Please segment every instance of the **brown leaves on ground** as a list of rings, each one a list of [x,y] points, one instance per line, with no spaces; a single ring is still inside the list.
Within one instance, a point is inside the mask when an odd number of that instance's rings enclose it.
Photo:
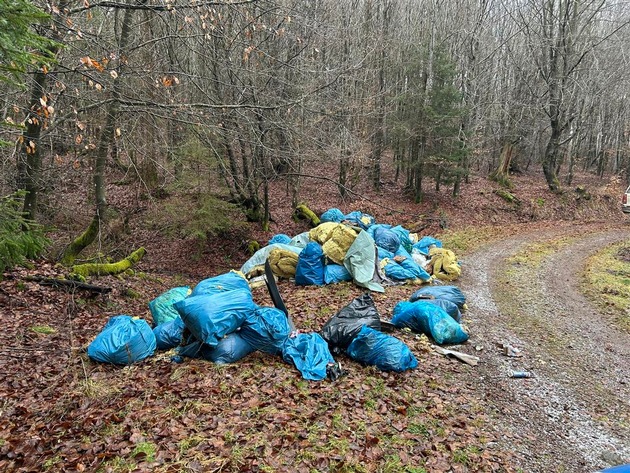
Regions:
[[[349,374],[336,382],[308,382],[280,358],[256,352],[233,365],[219,366],[200,360],[186,360],[181,365],[171,361],[169,354],[160,354],[131,367],[115,367],[91,362],[83,350],[112,315],[123,313],[150,318],[145,303],[169,287],[183,283],[140,277],[99,279],[97,283],[114,288],[110,295],[91,297],[81,291],[69,292],[22,281],[29,271],[12,272],[0,284],[3,306],[0,390],[0,471],[220,471],[335,472],[510,471],[508,453],[496,451],[495,438],[482,402],[450,380],[453,370],[464,371],[470,369],[429,352],[426,340],[408,332],[396,334],[408,344],[420,362],[419,369],[404,373],[384,373],[358,364],[343,356],[337,357]],[[316,332],[338,310],[362,292],[350,283],[321,288],[296,286],[281,281],[280,288],[296,326]],[[393,287],[387,295],[374,295],[383,318],[388,318],[396,301],[408,297],[413,287]],[[271,304],[264,287],[254,291],[259,304]],[[57,275],[55,269],[44,265],[36,273],[50,277]],[[53,329],[41,334],[31,329],[36,326]]]

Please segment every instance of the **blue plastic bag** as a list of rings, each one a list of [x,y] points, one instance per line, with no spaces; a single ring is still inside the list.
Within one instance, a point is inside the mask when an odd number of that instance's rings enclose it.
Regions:
[[[311,242],[299,253],[298,262],[296,268],[295,281],[297,285],[324,285],[324,256],[322,248],[317,242]]]
[[[182,341],[183,333],[185,326],[180,316],[179,315],[174,319],[159,325],[153,329],[156,340],[156,348],[159,350],[167,350],[178,346]]]
[[[432,237],[427,236],[422,238],[417,242],[413,246],[413,250],[414,249],[426,256],[428,256],[429,252],[430,246],[434,245],[438,248],[442,248],[442,244],[441,241],[436,239]]]
[[[300,333],[295,337],[289,338],[283,346],[283,358],[285,362],[294,364],[296,368],[300,371],[304,379],[317,381],[325,379],[327,375],[326,366],[334,361],[326,342],[319,334],[313,333],[308,334],[304,333]]]
[[[339,223],[344,220],[344,214],[339,209],[335,208],[331,208],[323,213],[320,218],[321,223],[332,222]]]
[[[458,323],[461,322],[462,315],[457,305],[449,300],[443,299],[423,299],[424,302],[430,303],[436,305],[441,308]]]
[[[240,333],[241,337],[251,345],[254,349],[271,354],[278,354],[282,353],[282,348],[292,330],[290,322],[286,314],[282,311],[278,309],[269,307],[260,307],[248,315],[241,328]]]
[[[462,291],[456,286],[445,285],[443,286],[429,286],[423,287],[414,292],[410,298],[409,301],[413,302],[422,299],[445,299],[456,304],[461,311],[466,303],[466,299]]]
[[[468,337],[459,324],[441,308],[428,302],[419,300],[415,302],[402,301],[394,307],[393,316],[390,322],[399,328],[407,327],[415,332],[422,333],[433,338],[437,344],[458,344],[466,341]]]
[[[153,323],[154,327],[179,317],[178,313],[173,306],[173,304],[186,298],[190,291],[189,286],[182,286],[173,288],[160,295],[148,303],[149,308],[152,315]]]
[[[279,243],[282,244],[290,244],[292,238],[285,234],[276,234],[268,241],[268,245],[273,244]]]
[[[88,356],[95,361],[120,365],[128,365],[142,360],[153,355],[156,348],[156,341],[154,333],[146,321],[126,315],[119,315],[110,318],[104,328],[90,344],[87,350]]]
[[[214,348],[226,334],[233,332],[241,326],[248,315],[252,314],[257,309],[249,290],[236,290],[209,295],[205,294],[189,297],[175,304],[175,308],[179,313],[185,325],[196,339]]]
[[[199,282],[192,291],[191,296],[206,295],[210,295],[235,290],[241,290],[250,291],[249,284],[246,279],[233,271],[232,271],[210,278],[205,279]]]
[[[198,341],[194,342],[182,347],[178,351],[179,355],[192,358],[201,358],[219,364],[224,364],[235,363],[254,351],[254,348],[240,336],[239,332],[234,332],[221,339],[217,345],[213,347]]]
[[[347,352],[350,357],[356,361],[369,365],[373,365],[383,371],[394,371],[401,372],[409,369],[413,369],[418,366],[418,362],[406,344],[399,339],[366,326],[364,326],[349,346]]]
[[[329,264],[325,266],[324,277],[325,284],[333,284],[346,281],[352,281],[352,276],[349,272],[344,266],[336,264]]]
[[[398,226],[392,227],[391,230],[393,232],[399,237],[400,244],[406,251],[410,253],[413,247],[410,235],[410,231],[403,227],[399,225]]]
[[[400,245],[400,239],[397,233],[389,229],[379,225],[374,231],[372,235],[377,246],[386,250],[392,253],[396,253]]]
[[[424,281],[430,281],[431,275],[426,271],[416,262],[405,248],[401,245],[395,254],[395,256],[403,257],[399,264],[408,272],[414,278],[420,279]]]
[[[348,221],[355,225],[359,226],[361,229],[366,230],[375,223],[375,219],[371,215],[363,213],[359,211],[354,211],[345,215],[344,220]]]

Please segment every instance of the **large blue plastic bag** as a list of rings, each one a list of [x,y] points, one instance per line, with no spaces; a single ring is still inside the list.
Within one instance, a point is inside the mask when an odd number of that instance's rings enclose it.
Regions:
[[[460,310],[456,304],[448,300],[444,299],[423,299],[424,302],[430,303],[436,305],[441,308],[458,323],[461,322],[462,316]]]
[[[298,262],[296,268],[295,281],[297,285],[324,285],[324,255],[321,245],[315,242],[311,242],[299,253]]]
[[[333,284],[346,281],[352,281],[352,276],[344,266],[336,264],[329,264],[325,266],[324,274],[324,278],[325,284]]]
[[[185,326],[180,316],[179,315],[174,319],[159,325],[153,329],[156,340],[156,348],[159,350],[167,350],[178,346],[182,341],[183,333]]]
[[[377,227],[374,231],[372,235],[377,246],[386,250],[394,254],[398,249],[400,245],[400,239],[397,233],[389,229],[379,225],[374,225]]]
[[[210,278],[205,279],[199,282],[194,288],[190,296],[209,295],[235,290],[241,290],[250,291],[249,285],[246,279],[234,271],[229,272]]]
[[[344,216],[344,220],[351,222],[353,224],[357,225],[364,230],[366,230],[375,223],[375,219],[371,215],[358,211],[354,211],[349,213]]]
[[[461,311],[466,303],[466,299],[463,293],[458,287],[445,285],[446,286],[426,286],[419,289],[413,293],[409,300],[412,302],[421,299],[445,299],[456,304]]]
[[[87,350],[88,356],[95,361],[120,365],[128,365],[142,360],[153,355],[156,348],[156,341],[154,333],[148,323],[144,320],[125,315],[119,315],[110,318],[104,328],[90,344]]]
[[[276,234],[269,240],[267,244],[269,245],[278,243],[283,244],[290,244],[292,238],[285,234]]]
[[[241,328],[240,333],[241,337],[250,344],[253,348],[266,353],[274,354],[278,354],[282,353],[282,348],[292,330],[289,320],[284,312],[278,309],[269,307],[260,307],[247,316]]]
[[[190,292],[189,286],[182,286],[173,288],[160,295],[148,303],[149,308],[152,315],[154,327],[179,317],[178,312],[174,309],[173,304],[186,298]]]
[[[320,218],[321,223],[332,222],[339,223],[344,220],[344,214],[339,209],[335,208],[331,208],[323,213]]]
[[[399,238],[401,246],[408,252],[412,251],[413,245],[410,234],[409,230],[399,225],[391,228],[391,231],[395,233]]]
[[[296,337],[292,337],[287,340],[283,347],[283,358],[285,362],[294,364],[301,373],[304,379],[317,381],[325,379],[327,375],[327,365],[334,362],[333,358],[326,342],[319,334],[313,333],[308,334],[304,333],[300,333]]]
[[[459,324],[440,307],[425,301],[420,301],[410,302],[404,301],[397,304],[394,308],[393,315],[391,323],[400,328],[408,327],[415,332],[422,333],[433,338],[437,344],[458,344],[466,341],[468,337]]]
[[[220,340],[227,334],[233,332],[241,326],[247,316],[255,311],[256,305],[249,290],[236,290],[209,295],[205,294],[189,297],[175,304],[175,308],[179,313],[184,323],[196,339],[212,347],[216,346]]]
[[[383,371],[394,371],[401,372],[409,369],[413,369],[418,366],[418,362],[406,344],[400,340],[387,334],[380,332],[369,327],[364,326],[347,349],[347,354],[356,361],[369,365],[373,365]]]
[[[219,364],[235,363],[254,351],[254,348],[240,336],[239,332],[234,332],[221,339],[217,345],[213,347],[198,341],[194,342],[178,349],[179,355],[192,358],[201,358]]]

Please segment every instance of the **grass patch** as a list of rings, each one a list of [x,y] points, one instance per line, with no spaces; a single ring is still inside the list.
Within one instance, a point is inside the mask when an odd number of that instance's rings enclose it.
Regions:
[[[555,240],[551,240],[540,243],[531,244],[524,247],[523,249],[507,260],[508,263],[516,265],[521,265],[533,268],[539,268],[547,257],[570,245],[575,239],[573,238],[566,237]]]
[[[593,255],[587,260],[583,277],[583,292],[602,312],[611,314],[617,326],[623,330],[630,332],[630,260],[626,257],[630,251],[630,246],[626,243],[619,243],[604,248]]]
[[[438,237],[442,243],[443,247],[451,250],[459,255],[473,252],[485,245],[501,238],[505,236],[505,229],[494,226],[488,226],[486,227],[466,227],[457,231],[446,230]]]

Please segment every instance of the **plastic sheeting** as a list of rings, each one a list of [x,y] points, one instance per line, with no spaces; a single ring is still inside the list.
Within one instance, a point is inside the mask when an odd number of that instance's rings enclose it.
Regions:
[[[254,349],[271,354],[278,354],[282,353],[282,348],[292,330],[290,322],[285,313],[278,309],[269,307],[260,307],[254,312],[249,314],[243,324],[240,331],[241,337],[251,345]]]
[[[426,237],[421,238],[417,243],[413,244],[413,249],[427,256],[429,255],[429,250],[433,247],[442,248],[442,244],[441,241],[429,236],[424,236]]]
[[[200,281],[194,288],[190,296],[211,295],[234,290],[242,290],[249,291],[250,289],[247,280],[240,274],[234,271],[232,271]]]
[[[252,298],[251,291],[235,290],[211,295],[204,295],[192,296],[175,304],[175,307],[179,313],[185,325],[196,339],[212,347],[216,346],[225,335],[234,331],[242,325],[248,315],[252,314],[257,307]]]
[[[372,235],[377,246],[386,250],[394,254],[398,249],[400,245],[400,239],[397,233],[383,226],[377,226]]]
[[[373,240],[366,231],[361,231],[348,251],[344,260],[344,265],[351,275],[356,284],[376,292],[384,292],[383,286],[371,280],[374,278],[376,259],[376,248]]]
[[[335,362],[329,350],[328,344],[319,334],[313,333],[308,334],[304,333],[300,333],[296,337],[292,337],[287,340],[283,347],[283,358],[285,362],[293,364],[301,373],[304,379],[317,381],[325,379],[327,375],[327,365]]]
[[[276,276],[287,279],[295,276],[299,256],[294,252],[278,249],[274,249],[269,254],[268,261],[273,272]]]
[[[297,285],[324,285],[324,255],[322,247],[317,242],[310,242],[302,251],[299,256],[295,273],[295,281]]]
[[[466,341],[468,337],[459,324],[440,307],[425,301],[419,300],[415,302],[410,302],[404,301],[397,304],[394,308],[393,315],[391,323],[400,328],[408,327],[415,332],[424,334],[431,337],[438,344],[458,344]]]
[[[156,348],[156,341],[154,333],[146,321],[126,315],[119,315],[110,318],[104,328],[88,346],[87,353],[92,360],[119,365],[129,365],[153,355]]]
[[[401,372],[407,370],[417,368],[418,362],[408,347],[401,340],[368,327],[363,327],[359,333],[347,349],[347,354],[356,361],[369,365],[373,365],[383,371],[394,371]]]
[[[148,306],[152,315],[154,326],[157,326],[174,319],[179,318],[179,315],[173,306],[173,304],[186,298],[190,292],[189,286],[182,286],[173,288],[160,295],[148,303]]]
[[[466,299],[463,293],[458,287],[454,286],[445,285],[443,286],[430,286],[422,287],[412,294],[409,300],[412,302],[421,299],[445,299],[456,304],[461,311],[466,303]]]
[[[377,330],[381,328],[380,316],[376,308],[372,297],[368,292],[354,299],[354,300],[344,307],[325,324],[320,333],[335,353],[343,352],[347,348],[364,326],[368,326]]]

